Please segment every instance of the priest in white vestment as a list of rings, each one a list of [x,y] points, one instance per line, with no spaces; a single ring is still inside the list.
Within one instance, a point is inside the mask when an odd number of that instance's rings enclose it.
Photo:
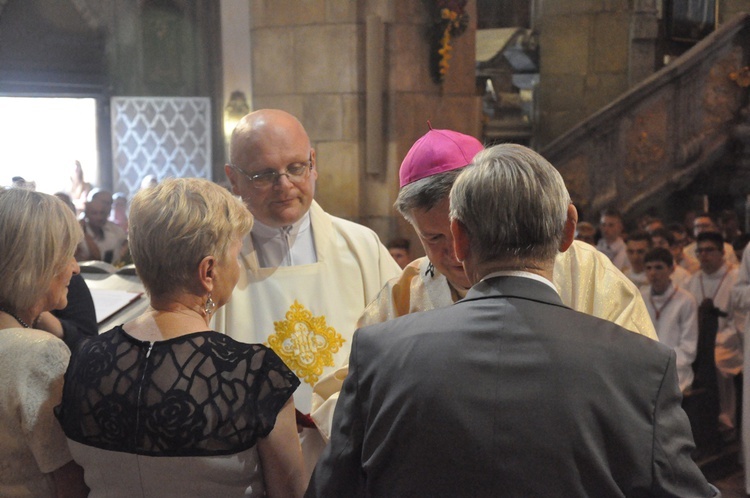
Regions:
[[[302,381],[294,396],[300,425],[305,426],[301,438],[307,466],[310,473],[324,444],[310,418],[312,389],[320,378],[347,363],[351,340],[359,315],[388,280],[398,275],[401,270],[372,230],[352,222],[329,215],[313,199],[317,174],[316,153],[302,124],[293,116],[283,111],[267,109],[253,112],[244,117],[233,132],[230,147],[230,163],[224,168],[235,194],[240,195],[255,218],[253,229],[245,241],[241,257],[244,270],[230,302],[216,314],[215,328],[243,342],[268,344]]]

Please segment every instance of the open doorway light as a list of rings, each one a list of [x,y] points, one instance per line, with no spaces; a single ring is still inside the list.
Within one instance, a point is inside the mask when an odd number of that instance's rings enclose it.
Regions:
[[[28,182],[35,182],[37,190],[51,194],[60,191],[69,192],[76,159],[81,163],[85,181],[96,185],[98,179],[99,165],[96,125],[96,100],[92,98],[5,97],[0,97],[0,185],[9,186],[14,176],[21,176]]]

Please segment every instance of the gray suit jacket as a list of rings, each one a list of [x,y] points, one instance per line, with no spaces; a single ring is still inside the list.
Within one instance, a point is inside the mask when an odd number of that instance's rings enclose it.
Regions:
[[[715,492],[689,456],[694,446],[688,419],[682,409],[672,349],[606,321],[568,309],[550,286],[522,277],[498,277],[475,285],[464,300],[446,308],[410,315],[358,330],[353,340],[349,370],[334,414],[332,439],[317,466],[306,496],[335,497],[417,497],[450,496],[483,497],[662,496],[687,497],[713,496]]]

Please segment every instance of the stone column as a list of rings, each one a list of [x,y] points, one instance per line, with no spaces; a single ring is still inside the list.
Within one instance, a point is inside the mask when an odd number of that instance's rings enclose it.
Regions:
[[[656,60],[656,46],[658,34],[658,26],[656,0],[635,0],[633,13],[631,18],[630,33],[630,49],[628,71],[628,83],[631,87],[645,79],[655,72]]]
[[[628,89],[628,74],[631,9],[628,0],[538,0],[534,25],[539,34],[540,58],[540,81],[538,89],[539,122],[535,130],[535,146],[542,148],[583,120],[610,102]]]

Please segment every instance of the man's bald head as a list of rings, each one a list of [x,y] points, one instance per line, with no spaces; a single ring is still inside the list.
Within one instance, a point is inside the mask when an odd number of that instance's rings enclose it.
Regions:
[[[253,215],[263,224],[274,227],[288,226],[300,220],[308,211],[313,200],[317,170],[315,166],[315,154],[306,131],[298,119],[285,111],[274,109],[263,109],[251,113],[242,118],[233,132],[230,143],[230,164],[225,166],[225,172],[231,184],[234,193],[241,196]],[[272,185],[252,179],[259,175],[272,175]],[[288,172],[297,170],[304,172],[296,177]]]
[[[285,111],[277,109],[261,109],[245,115],[236,126],[232,134],[230,142],[230,160],[233,165],[241,167],[247,164],[258,147],[264,140],[284,137],[289,140],[306,142],[306,147],[310,149],[310,140],[301,122],[294,116]]]

